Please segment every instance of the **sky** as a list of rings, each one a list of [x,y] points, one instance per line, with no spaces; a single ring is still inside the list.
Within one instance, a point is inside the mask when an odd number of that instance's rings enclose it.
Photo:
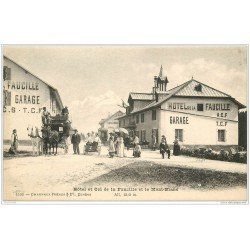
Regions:
[[[154,81],[153,80],[154,76],[159,74],[160,67],[163,66],[163,73],[169,78],[168,89],[184,83],[192,78],[224,92],[232,96],[245,105],[247,104],[247,46],[131,46],[103,46],[99,45],[93,46],[47,46],[35,45],[23,46],[9,45],[3,47],[3,54],[16,62],[56,88],[57,88],[64,104],[69,107],[70,114],[73,122],[73,126],[85,133],[89,131],[97,131],[101,119],[119,110],[124,111],[118,105],[122,103],[121,99],[127,100],[129,92],[151,92]]]

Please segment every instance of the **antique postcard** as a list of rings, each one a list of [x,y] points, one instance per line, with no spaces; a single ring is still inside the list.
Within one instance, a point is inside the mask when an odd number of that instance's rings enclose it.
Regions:
[[[174,201],[209,202],[248,202],[247,176],[248,172],[247,159],[248,46],[244,45],[136,45],[94,45],[2,45],[2,105],[3,129],[2,133],[3,155],[2,173],[3,181],[2,190],[3,202],[23,202],[46,201],[60,202],[85,201],[125,201],[170,202]]]

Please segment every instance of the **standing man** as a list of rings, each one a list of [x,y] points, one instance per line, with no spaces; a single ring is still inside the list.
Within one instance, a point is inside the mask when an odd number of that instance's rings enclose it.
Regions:
[[[72,135],[71,142],[73,145],[74,154],[80,154],[79,143],[80,145],[81,138],[79,134],[78,135],[78,131],[76,128],[74,131],[74,134]]]

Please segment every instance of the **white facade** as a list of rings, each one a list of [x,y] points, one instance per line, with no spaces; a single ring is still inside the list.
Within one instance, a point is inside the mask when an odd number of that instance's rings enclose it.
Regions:
[[[172,98],[161,105],[161,119],[160,123],[161,133],[165,135],[172,142],[175,138],[176,129],[183,129],[183,141],[180,141],[180,144],[187,145],[238,145],[238,107],[234,102],[220,98],[216,99],[200,98]],[[218,139],[218,130],[225,130],[225,141],[219,141]],[[202,111],[197,111],[197,104],[203,104],[204,110]],[[191,108],[184,110],[184,108]]]
[[[152,135],[155,134],[159,143],[162,135],[166,136],[168,144],[172,145],[176,137],[181,145],[190,146],[238,146],[238,110],[246,107],[225,93],[210,87],[193,79],[167,91],[167,78],[154,77],[158,81],[153,88],[153,99],[151,100],[150,93],[130,93],[128,101],[130,106],[127,109],[127,114],[119,119],[119,123],[120,127],[124,127],[132,130],[131,134],[135,133],[138,135],[141,142],[146,141],[152,146]],[[164,87],[164,91],[159,90],[159,84]],[[135,108],[135,103],[141,103],[140,107]],[[147,103],[145,106],[145,99],[147,99]]]
[[[47,108],[51,115],[55,115],[60,112],[63,106],[59,95],[56,89],[55,89],[14,62],[6,57],[4,57],[3,66],[8,68],[10,72],[10,77],[3,81],[4,87],[4,104],[3,108],[4,136],[3,140],[9,140],[11,136],[13,129],[17,129],[17,133],[20,141],[23,140],[29,140],[27,133],[27,126],[34,126],[41,127],[42,122],[41,119],[41,112],[43,107]]]

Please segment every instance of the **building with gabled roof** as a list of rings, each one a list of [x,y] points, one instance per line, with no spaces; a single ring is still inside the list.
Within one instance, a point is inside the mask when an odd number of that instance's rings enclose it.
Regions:
[[[118,118],[123,115],[125,114],[120,110],[111,115],[107,115],[109,116],[103,119],[99,122],[100,128],[98,130],[99,134],[100,132],[100,137],[103,142],[107,141],[109,138],[109,133],[114,132],[115,129],[120,127],[119,126]]]
[[[238,110],[246,107],[230,95],[211,87],[192,78],[192,79],[178,86],[167,90],[168,78],[163,76],[163,70],[161,66],[159,75],[154,77],[154,85],[152,89],[152,93],[130,93],[128,99],[129,106],[126,109],[126,114],[118,118],[120,126],[130,130],[131,136],[135,134],[143,141],[152,142],[152,136],[155,134],[159,143],[161,135],[165,135],[170,145],[177,137],[181,145],[190,145],[195,146],[199,145],[212,146],[238,146]]]
[[[59,114],[63,108],[63,104],[60,96],[58,90],[11,59],[3,55],[3,85],[4,91],[3,106],[4,134],[4,142],[9,142],[13,129],[17,129],[18,138],[20,143],[24,143],[31,142],[27,131],[27,127],[36,127],[40,128],[42,124],[41,114],[43,106],[44,108],[45,106],[52,116]]]

